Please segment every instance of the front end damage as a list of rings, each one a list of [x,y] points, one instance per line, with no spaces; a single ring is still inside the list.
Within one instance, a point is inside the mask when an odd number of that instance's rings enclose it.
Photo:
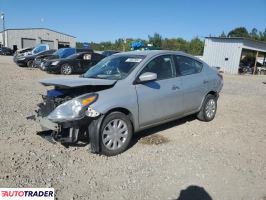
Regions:
[[[38,104],[38,107],[35,114],[27,118],[32,119],[38,122],[43,130],[46,134],[44,138],[53,143],[58,142],[67,146],[81,141],[87,143],[91,142],[91,152],[96,153],[100,152],[99,143],[100,125],[104,115],[95,110],[91,105],[98,99],[98,91],[107,89],[113,86],[115,84],[95,85],[82,85],[73,87],[61,85],[54,85],[54,89],[48,90],[46,95],[42,95],[43,102]]]

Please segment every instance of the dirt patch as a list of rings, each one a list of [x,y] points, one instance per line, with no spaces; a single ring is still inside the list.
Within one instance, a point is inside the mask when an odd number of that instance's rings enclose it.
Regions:
[[[169,142],[169,139],[161,135],[157,134],[155,134],[145,137],[142,138],[138,141],[142,144],[151,145],[157,145],[164,144]]]
[[[91,199],[146,200],[176,199],[180,191],[195,185],[206,190],[213,200],[219,199],[265,200],[266,170],[266,129],[265,125],[266,119],[266,93],[265,86],[266,76],[236,76],[224,74],[224,86],[218,101],[218,108],[215,119],[211,122],[205,123],[198,120],[189,120],[189,123],[181,123],[182,120],[137,133],[135,137],[138,141],[129,149],[118,156],[108,157],[91,154],[88,146],[71,146],[67,148],[59,144],[52,144],[35,133],[41,131],[39,124],[31,120],[26,120],[26,116],[33,114],[37,104],[42,101],[41,94],[45,94],[49,88],[45,87],[38,83],[41,79],[60,77],[65,77],[47,73],[38,69],[34,70],[16,66],[12,61],[12,57],[0,56],[0,187],[4,188],[9,187],[54,187],[57,200],[68,200],[72,199],[85,200]],[[66,77],[77,77],[76,75]]]

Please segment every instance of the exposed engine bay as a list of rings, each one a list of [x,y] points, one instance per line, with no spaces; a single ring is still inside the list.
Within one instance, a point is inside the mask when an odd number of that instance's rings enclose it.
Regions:
[[[46,80],[40,83],[46,86],[54,86],[54,89],[48,90],[46,95],[42,95],[43,102],[39,103],[35,115],[28,117],[28,119],[32,119],[39,122],[43,130],[50,133],[44,138],[53,143],[56,142],[60,142],[65,145],[76,143],[81,139],[86,138],[86,142],[93,141],[94,134],[93,136],[94,129],[89,132],[89,127],[92,121],[97,118],[101,117],[101,113],[95,111],[88,106],[96,100],[98,96],[97,92],[99,91],[108,89],[114,86],[115,82],[114,81],[106,82],[105,80],[101,81],[101,79],[97,85],[87,85],[91,80],[83,78],[75,78],[72,82],[68,81],[71,79],[65,79],[69,82],[64,83],[64,79],[59,80],[57,79]],[[96,145],[98,144],[92,144],[92,147]]]
[[[96,92],[99,91],[113,87],[111,86],[87,86],[68,88],[62,88],[57,86],[52,90],[48,90],[46,95],[42,95],[43,102],[38,104],[39,110],[38,108],[37,116],[44,117],[48,116],[56,107],[74,98],[83,94]]]

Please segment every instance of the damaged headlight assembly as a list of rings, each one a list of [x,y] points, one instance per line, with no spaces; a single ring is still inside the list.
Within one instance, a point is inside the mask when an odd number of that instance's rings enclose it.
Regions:
[[[99,113],[88,106],[90,105],[96,101],[98,97],[98,94],[87,94],[80,96],[66,102],[62,104],[57,107],[48,115],[48,119],[52,121],[57,123],[82,119],[86,115],[90,117],[96,117],[100,114]]]

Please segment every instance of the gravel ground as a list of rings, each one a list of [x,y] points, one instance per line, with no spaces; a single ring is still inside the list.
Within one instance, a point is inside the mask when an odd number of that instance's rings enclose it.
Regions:
[[[57,198],[67,200],[78,199],[176,199],[180,197],[181,190],[183,190],[182,195],[190,195],[204,193],[214,199],[266,200],[266,192],[266,84],[261,83],[266,81],[266,76],[224,76],[225,84],[218,103],[219,107],[216,117],[212,122],[204,123],[190,117],[138,133],[135,137],[131,148],[122,154],[114,157],[108,157],[91,154],[88,150],[88,146],[82,147],[74,146],[66,148],[59,144],[51,144],[36,134],[40,129],[38,125],[32,121],[28,121],[24,118],[33,112],[37,103],[41,101],[40,94],[45,93],[45,88],[39,84],[37,80],[57,75],[49,75],[37,69],[18,68],[12,61],[11,57],[0,56],[0,62],[0,127],[0,187],[54,187]]]

